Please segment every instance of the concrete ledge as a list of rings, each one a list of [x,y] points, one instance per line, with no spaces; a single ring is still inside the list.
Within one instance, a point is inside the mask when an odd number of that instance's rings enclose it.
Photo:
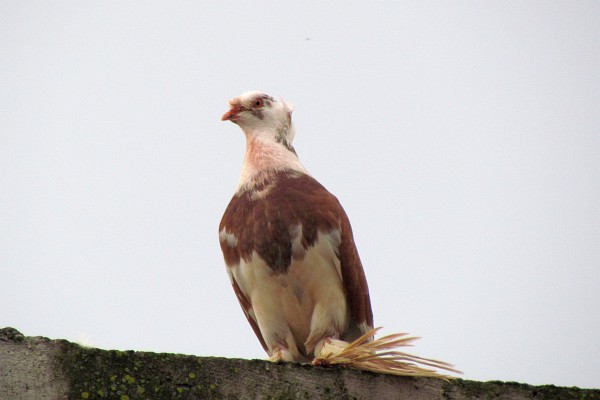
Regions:
[[[324,368],[288,363],[276,364],[259,360],[248,360],[128,351],[110,351],[84,347],[62,340],[51,340],[40,337],[25,337],[13,328],[0,329],[0,400],[14,400],[110,399],[123,400],[150,399],[355,399],[517,399],[573,399],[600,400],[600,390],[527,385],[514,383],[456,380],[448,383],[438,379],[398,377],[338,368]]]

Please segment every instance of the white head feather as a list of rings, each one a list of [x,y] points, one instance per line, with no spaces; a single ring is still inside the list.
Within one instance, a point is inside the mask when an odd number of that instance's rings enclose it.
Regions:
[[[293,107],[283,100],[277,101],[272,97],[261,92],[254,91],[243,94],[229,101],[230,110],[222,116],[222,120],[228,120],[240,126],[246,136],[247,143],[242,172],[238,188],[246,188],[266,179],[273,172],[284,170],[290,170],[309,174],[300,162],[292,145],[295,134],[295,130],[292,121],[292,116]]]
[[[295,135],[295,130],[291,118],[293,107],[281,99],[279,102],[272,97],[263,93],[256,91],[250,91],[230,100],[230,109],[222,118],[222,120],[229,120],[240,126],[246,135],[255,136],[259,135],[271,139],[282,144],[293,151],[292,143]]]

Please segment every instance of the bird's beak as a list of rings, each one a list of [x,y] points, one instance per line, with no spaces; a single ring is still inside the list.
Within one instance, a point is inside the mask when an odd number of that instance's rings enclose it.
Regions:
[[[237,119],[238,115],[242,110],[241,106],[232,104],[230,110],[223,115],[221,119],[223,121],[227,121],[227,120],[231,121],[235,123]]]

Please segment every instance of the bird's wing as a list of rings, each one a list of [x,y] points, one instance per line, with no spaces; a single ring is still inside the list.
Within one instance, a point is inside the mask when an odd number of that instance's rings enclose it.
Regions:
[[[362,265],[354,240],[350,223],[346,214],[340,204],[341,216],[341,242],[339,246],[339,256],[341,267],[343,284],[346,294],[349,310],[358,332],[352,332],[354,327],[351,325],[344,339],[351,341],[357,338],[369,330],[373,328],[373,318],[368,287],[365,274]]]
[[[257,322],[255,318],[254,313],[251,302],[249,300],[244,294],[232,274],[231,279],[232,286],[245,315],[253,330],[260,342],[264,350],[268,353],[268,348],[258,326]]]
[[[251,301],[243,291],[236,280],[233,272],[233,268],[237,268],[242,260],[242,254],[246,259],[252,251],[254,243],[248,239],[252,237],[252,232],[243,231],[246,226],[249,210],[247,197],[234,196],[231,200],[221,220],[219,228],[219,238],[221,247],[232,286],[247,319],[260,342],[264,350],[268,353],[268,348],[259,328]]]

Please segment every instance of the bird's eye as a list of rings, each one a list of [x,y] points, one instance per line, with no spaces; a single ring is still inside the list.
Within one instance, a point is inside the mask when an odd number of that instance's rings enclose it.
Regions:
[[[263,102],[262,98],[259,98],[255,100],[253,104],[255,108],[259,108],[263,106]]]

